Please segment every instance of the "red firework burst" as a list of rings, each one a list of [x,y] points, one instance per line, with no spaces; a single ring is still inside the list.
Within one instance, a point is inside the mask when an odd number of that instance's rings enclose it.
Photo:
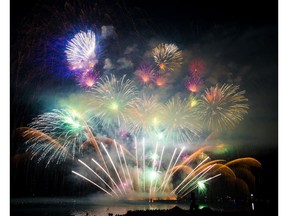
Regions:
[[[189,70],[193,76],[195,76],[200,77],[205,70],[206,68],[204,63],[201,59],[197,58],[193,60],[192,60],[191,64],[190,62]]]

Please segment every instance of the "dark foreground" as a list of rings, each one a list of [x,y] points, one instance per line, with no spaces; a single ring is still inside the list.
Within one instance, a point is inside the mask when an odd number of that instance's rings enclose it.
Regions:
[[[109,216],[265,216],[274,216],[278,215],[276,210],[269,209],[265,211],[260,210],[248,211],[240,210],[242,211],[216,211],[206,207],[202,209],[198,209],[194,211],[185,210],[180,208],[177,206],[173,208],[166,210],[161,210],[157,209],[153,210],[128,210],[127,213],[121,214],[116,213],[112,213],[108,210],[104,211],[95,211],[87,210],[72,212],[67,208],[44,208],[38,209],[40,208],[20,209],[11,209],[10,215],[13,216],[55,216]]]
[[[25,199],[25,200],[16,200],[10,202],[10,216],[152,216],[219,216],[274,216],[278,216],[278,211],[277,206],[266,203],[256,204],[254,210],[251,208],[251,204],[243,206],[237,205],[232,208],[222,203],[216,206],[211,205],[197,206],[192,209],[187,202],[186,204],[180,203],[158,203],[132,202],[110,203],[104,202],[100,203],[99,200],[82,200],[80,203],[79,199],[51,199],[47,200],[43,199],[37,199],[29,200]]]
[[[238,211],[216,211],[206,207],[202,209],[197,209],[193,211],[185,210],[182,209],[177,206],[169,210],[148,210],[142,211],[144,210],[128,211],[126,214],[122,215],[117,214],[114,216],[148,216],[152,215],[159,216],[256,216],[273,215],[277,216],[277,213],[275,214],[271,212],[269,213],[270,210],[266,211],[257,210],[245,211],[244,210]],[[110,216],[112,216],[111,213]]]

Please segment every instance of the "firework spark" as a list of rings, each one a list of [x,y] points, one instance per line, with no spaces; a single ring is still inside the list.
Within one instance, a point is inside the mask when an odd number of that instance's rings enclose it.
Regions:
[[[198,102],[197,108],[199,109],[199,119],[203,122],[204,126],[211,130],[222,130],[232,128],[243,119],[244,114],[246,114],[249,107],[247,103],[248,99],[244,95],[245,91],[238,91],[240,86],[231,84],[224,84],[220,87],[217,85],[206,90],[204,95],[202,97]]]
[[[94,32],[90,30],[86,31],[88,32],[81,31],[74,36],[68,43],[66,47],[65,53],[66,53],[68,63],[71,70],[79,70],[79,69],[85,73],[86,72],[90,71],[94,67],[97,62],[96,49],[96,37]]]
[[[178,49],[178,48],[175,44],[171,44],[161,43],[152,50],[152,54],[154,58],[155,62],[161,70],[166,71],[174,71],[179,68],[182,63],[183,58],[182,57],[182,51]]]

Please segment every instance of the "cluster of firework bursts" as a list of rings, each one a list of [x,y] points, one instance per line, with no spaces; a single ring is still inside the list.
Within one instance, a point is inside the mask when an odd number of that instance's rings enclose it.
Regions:
[[[77,80],[86,90],[82,95],[86,98],[85,103],[79,105],[86,109],[79,111],[72,107],[57,109],[38,116],[26,127],[18,128],[22,135],[26,139],[27,151],[39,161],[44,159],[48,166],[51,162],[60,163],[66,160],[72,160],[80,165],[72,169],[72,173],[94,185],[109,196],[118,199],[175,199],[184,197],[197,188],[202,188],[209,181],[220,176],[235,180],[240,177],[235,174],[234,169],[244,166],[247,173],[252,176],[251,167],[260,167],[260,163],[252,158],[237,159],[228,163],[223,160],[213,160],[208,154],[226,146],[207,145],[207,139],[203,141],[203,131],[218,132],[233,128],[242,120],[248,109],[247,99],[244,95],[245,91],[239,91],[239,86],[231,84],[216,85],[201,91],[204,83],[202,79],[205,68],[204,62],[200,59],[194,59],[190,64],[186,86],[188,92],[187,97],[174,96],[163,102],[157,93],[158,89],[172,82],[173,74],[180,70],[183,62],[182,51],[174,44],[161,43],[150,50],[153,61],[149,59],[132,74],[132,79],[127,78],[127,74],[119,78],[114,75],[101,76],[101,72],[95,70],[99,59],[97,36],[92,30],[78,32],[67,44],[65,52],[69,70],[74,73]],[[155,86],[155,92],[146,91],[151,84]]]

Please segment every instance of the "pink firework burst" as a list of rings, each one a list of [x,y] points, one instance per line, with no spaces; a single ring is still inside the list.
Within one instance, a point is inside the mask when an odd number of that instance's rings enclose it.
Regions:
[[[90,72],[82,73],[77,77],[77,81],[78,80],[80,86],[88,89],[92,88],[96,83],[97,81],[100,77],[100,73],[98,72],[92,72],[88,71]]]
[[[201,59],[197,58],[193,60],[192,60],[191,64],[190,62],[189,70],[193,76],[197,76],[197,77],[201,76],[203,72],[204,72],[206,68],[204,63]]]
[[[185,85],[187,89],[191,92],[195,93],[198,92],[203,82],[202,81],[200,77],[196,77],[197,76],[193,77],[189,77],[186,82]]]
[[[140,66],[138,70],[136,70],[135,75],[139,78],[140,82],[144,84],[145,85],[146,85],[152,82],[154,78],[154,72],[152,66],[149,64],[145,64],[141,66]]]

